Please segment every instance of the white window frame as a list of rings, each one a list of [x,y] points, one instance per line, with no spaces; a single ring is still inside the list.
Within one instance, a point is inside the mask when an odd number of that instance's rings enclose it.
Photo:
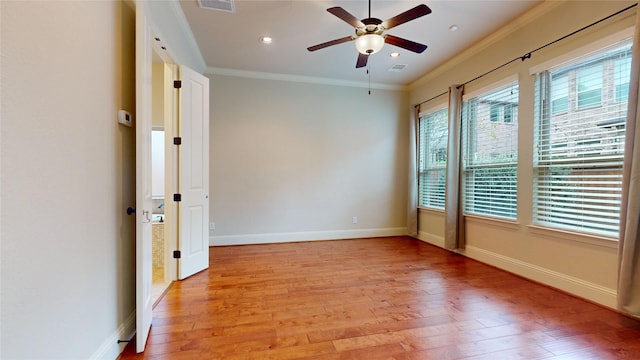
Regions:
[[[463,111],[463,137],[462,141],[463,147],[462,153],[463,171],[463,183],[461,196],[463,197],[463,211],[464,215],[475,215],[509,221],[517,221],[517,173],[518,167],[517,152],[517,145],[515,158],[497,163],[476,163],[470,154],[472,143],[470,138],[471,134],[468,122],[464,121],[465,117],[464,113],[467,102],[495,91],[515,83],[518,84],[518,76],[515,74],[501,80],[467,93],[463,95],[462,103]],[[488,209],[483,210],[481,204],[487,201],[481,201],[476,198],[479,193],[469,187],[472,186],[481,186],[476,181],[475,175],[484,171],[491,171],[493,170],[503,170],[507,172],[513,172],[515,177],[512,182],[513,191],[510,200],[513,205],[513,210],[512,214],[508,209],[503,208],[503,204],[491,205],[487,205]],[[517,111],[511,108],[512,116],[510,122],[504,122],[504,109],[500,108],[500,115],[497,122],[491,122],[491,114],[489,114],[489,119],[491,124],[508,127],[513,126],[517,126],[518,120]],[[502,196],[509,194],[505,192]],[[519,107],[518,103],[515,108]]]
[[[419,184],[418,188],[419,208],[444,210],[445,202],[446,170],[446,156],[448,133],[448,127],[445,131],[443,136],[445,143],[444,142],[445,159],[443,163],[435,163],[427,159],[433,155],[428,149],[429,145],[428,139],[423,138],[422,126],[427,126],[428,116],[444,110],[447,114],[445,118],[445,127],[448,126],[448,104],[445,102],[439,102],[428,107],[424,110],[420,112],[418,116],[419,120],[418,138],[420,152],[418,155],[419,166],[418,171]],[[442,187],[441,191],[425,181],[431,174],[441,174],[442,178]]]
[[[618,237],[619,218],[615,219],[614,213],[620,211],[614,200],[621,189],[624,134],[624,120],[616,120],[614,131],[612,125],[601,125],[612,129],[599,131],[594,136],[582,135],[584,139],[576,135],[565,143],[552,144],[551,131],[558,132],[559,117],[566,116],[577,127],[587,128],[587,121],[596,116],[609,117],[618,117],[617,112],[609,113],[610,103],[616,102],[617,76],[607,81],[607,67],[603,66],[605,59],[601,63],[603,80],[600,103],[578,107],[577,83],[574,113],[565,115],[555,112],[539,98],[549,97],[549,103],[554,100],[548,89],[538,88],[551,79],[548,69],[560,69],[566,66],[584,64],[589,67],[589,55],[597,56],[600,52],[633,36],[633,29],[630,28],[593,43],[588,46],[531,68],[530,73],[536,76],[536,104],[534,150],[534,195],[533,226],[564,232],[569,231],[614,240]],[[609,85],[614,87],[614,96],[611,100],[604,97]],[[564,127],[569,135],[571,127]],[[584,115],[584,109],[588,109],[589,115]],[[604,143],[615,144],[607,147]],[[599,112],[594,114],[593,107]],[[603,105],[599,111],[597,105]],[[558,195],[564,193],[564,197]]]

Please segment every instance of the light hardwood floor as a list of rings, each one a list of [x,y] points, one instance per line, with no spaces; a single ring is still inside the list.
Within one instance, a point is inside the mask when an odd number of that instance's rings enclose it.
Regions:
[[[407,237],[383,238],[210,248],[210,268],[184,281],[174,283],[154,309],[152,327],[145,353],[135,354],[133,342],[123,352],[121,359],[432,359],[440,360],[459,359],[640,359],[640,323],[615,312],[469,259]]]

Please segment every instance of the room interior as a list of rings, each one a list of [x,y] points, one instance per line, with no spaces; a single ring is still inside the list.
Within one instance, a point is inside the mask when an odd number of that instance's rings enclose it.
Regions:
[[[633,2],[594,2],[587,9],[574,2],[545,2],[410,84],[407,91],[386,89],[360,90],[354,88],[286,81],[236,72],[236,76],[211,68],[211,156],[211,221],[215,221],[216,229],[210,232],[210,245],[219,245],[336,238],[402,235],[407,222],[406,201],[408,174],[397,169],[408,161],[410,107],[447,91],[450,85],[463,83],[506,62],[624,8]],[[533,134],[533,112],[531,103],[522,103],[519,114],[520,137],[519,141],[518,222],[509,223],[471,216],[465,217],[467,231],[465,255],[612,308],[616,307],[617,247],[616,241],[564,232],[551,232],[531,226],[532,200],[533,137],[523,134]],[[511,75],[518,75],[521,98],[533,98],[533,78],[529,74],[530,67],[632,26],[634,20],[631,11],[537,53],[526,61],[518,61],[465,87],[470,92]],[[420,208],[418,239],[444,247],[444,212]],[[238,110],[235,99],[252,98],[251,105]],[[375,161],[363,161],[364,148]],[[331,48],[343,47],[353,56],[350,45],[342,44]],[[359,169],[347,177],[343,176],[347,169]],[[412,22],[428,21],[431,14]],[[249,180],[258,175],[260,186]],[[358,216],[358,224],[351,223],[354,216]],[[429,49],[419,56],[429,57]],[[310,55],[322,57],[319,50]],[[247,142],[236,142],[241,135]],[[322,112],[307,111],[322,107]],[[313,171],[319,165],[322,171]]]
[[[436,16],[447,2],[425,2],[434,12],[388,32],[430,45],[422,55],[399,51],[406,68],[398,73],[388,71],[395,62],[383,52],[370,56],[370,74],[355,68],[357,53],[353,44],[341,44],[310,53],[306,47],[350,34],[349,26],[325,10],[334,4],[366,17],[365,2],[317,2],[313,18],[290,16],[310,10],[297,2],[257,2],[252,10],[247,2],[237,1],[236,15],[199,8],[196,1],[148,2],[148,12],[174,60],[208,76],[211,88],[210,159],[210,246],[396,236],[407,235],[411,115],[414,105],[446,92],[451,85],[465,83],[489,70],[632,5],[634,1],[565,1],[517,2],[517,9],[471,35],[461,22],[455,32],[449,29],[457,20]],[[2,223],[2,293],[1,358],[115,358],[125,345],[116,342],[133,334],[135,301],[134,220],[123,211],[135,202],[134,130],[116,124],[114,113],[119,109],[135,109],[134,2],[49,3],[2,1],[0,7],[2,34]],[[466,218],[466,247],[461,254],[612,309],[616,307],[618,259],[617,242],[606,239],[531,227],[533,139],[533,102],[525,102],[520,107],[518,222],[508,223],[473,217]],[[631,9],[465,87],[469,92],[516,74],[522,98],[533,98],[531,67],[635,26],[635,9]],[[265,34],[248,25],[234,27],[243,45],[215,48],[225,36],[245,5],[254,15],[261,12],[274,39],[275,51],[258,41]],[[446,222],[442,211],[418,209],[418,239],[443,248]],[[373,3],[373,15],[386,19],[419,3],[412,1]],[[448,54],[437,45],[458,34],[469,36]],[[296,41],[295,61],[282,61],[282,43]],[[28,204],[36,204],[46,216],[34,227]],[[254,69],[229,54],[260,60]],[[283,25],[281,17],[294,18],[295,32]],[[447,4],[462,14],[465,1]],[[68,346],[68,336],[79,332],[73,346]],[[47,264],[46,274],[40,267],[24,264]],[[49,42],[41,42],[42,34],[48,34]],[[35,336],[42,346],[31,346]],[[314,71],[305,74],[304,63]],[[501,2],[487,2],[487,9]]]

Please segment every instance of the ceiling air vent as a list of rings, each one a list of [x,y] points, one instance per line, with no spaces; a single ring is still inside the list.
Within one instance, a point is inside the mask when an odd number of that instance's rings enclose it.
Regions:
[[[199,7],[205,9],[215,10],[229,12],[233,13],[235,10],[233,0],[198,0]]]
[[[396,64],[389,68],[388,71],[393,72],[399,72],[403,70],[407,65],[405,64]]]

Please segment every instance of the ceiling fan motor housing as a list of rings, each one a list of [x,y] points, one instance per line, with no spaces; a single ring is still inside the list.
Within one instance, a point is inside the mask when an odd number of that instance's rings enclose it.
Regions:
[[[355,28],[356,35],[359,36],[367,34],[374,34],[381,35],[385,29],[381,26],[382,20],[375,18],[368,18],[361,20],[364,26]]]

